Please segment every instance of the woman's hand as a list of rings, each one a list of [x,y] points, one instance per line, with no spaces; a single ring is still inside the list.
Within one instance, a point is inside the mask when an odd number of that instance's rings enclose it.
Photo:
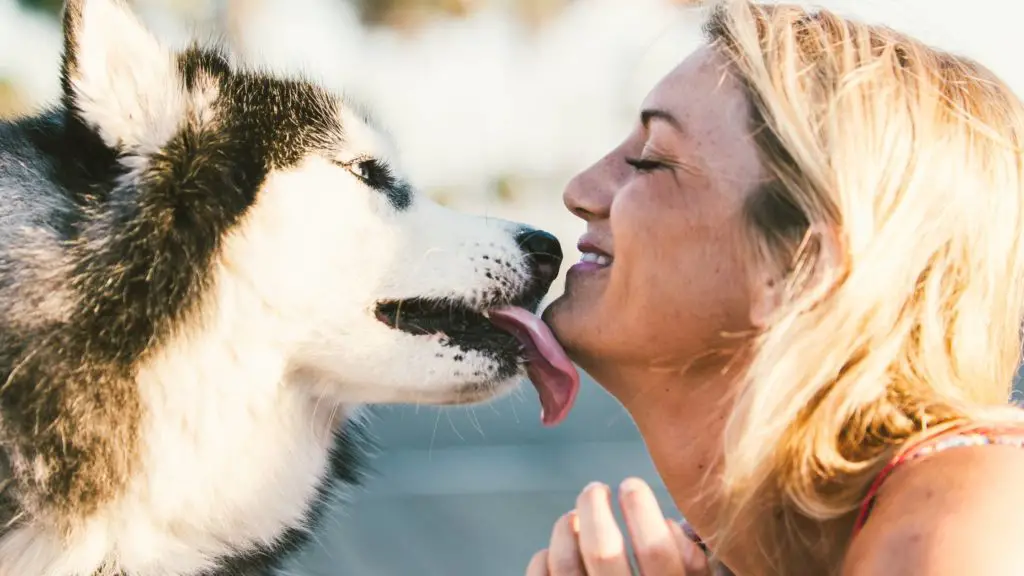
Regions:
[[[549,547],[533,556],[525,576],[631,576],[633,572],[625,548],[625,539],[613,516],[610,489],[602,484],[594,483],[585,488],[578,497],[576,510],[561,517],[554,526]],[[630,478],[620,486],[619,502],[625,518],[640,574],[644,576],[711,576],[706,556],[699,546],[686,536],[680,524],[664,517],[653,493],[647,484],[640,479]]]

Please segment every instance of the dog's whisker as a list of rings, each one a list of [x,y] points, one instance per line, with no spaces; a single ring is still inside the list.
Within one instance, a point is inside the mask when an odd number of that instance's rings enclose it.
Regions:
[[[441,418],[441,410],[437,410],[434,424],[428,449],[428,461],[432,459],[432,453],[438,430],[439,423]]]
[[[483,429],[478,417],[477,416],[473,407],[469,407],[469,412],[470,420],[474,427],[482,438],[486,436]]]
[[[453,419],[452,418],[450,412],[446,412],[445,414],[452,430],[456,435],[460,441],[465,442],[465,438],[458,430]]]

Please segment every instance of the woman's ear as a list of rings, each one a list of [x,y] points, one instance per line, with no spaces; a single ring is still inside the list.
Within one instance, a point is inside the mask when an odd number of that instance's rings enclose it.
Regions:
[[[784,279],[776,275],[759,271],[754,274],[751,290],[750,323],[758,332],[767,328],[774,313],[782,303]]]
[[[791,262],[785,263],[764,263],[752,274],[750,317],[751,326],[760,331],[766,329],[787,295],[787,289],[810,296],[815,299],[822,297],[830,291],[843,259],[842,245],[837,230],[826,225],[813,225],[808,229]]]

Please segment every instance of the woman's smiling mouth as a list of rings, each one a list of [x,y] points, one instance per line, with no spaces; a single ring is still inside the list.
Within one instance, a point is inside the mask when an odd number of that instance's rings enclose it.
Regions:
[[[570,271],[576,273],[596,271],[610,267],[614,260],[613,256],[606,251],[598,247],[594,242],[584,238],[578,244],[578,249],[581,253],[581,257],[577,264],[571,267]]]

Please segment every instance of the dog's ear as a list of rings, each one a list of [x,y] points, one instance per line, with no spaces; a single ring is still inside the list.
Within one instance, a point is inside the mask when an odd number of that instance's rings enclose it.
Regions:
[[[64,9],[64,50],[62,66],[63,102],[83,123],[98,133],[104,142],[113,149],[140,154],[151,153],[173,136],[183,118],[183,91],[174,54],[160,43],[143,25],[123,0],[67,0]]]

